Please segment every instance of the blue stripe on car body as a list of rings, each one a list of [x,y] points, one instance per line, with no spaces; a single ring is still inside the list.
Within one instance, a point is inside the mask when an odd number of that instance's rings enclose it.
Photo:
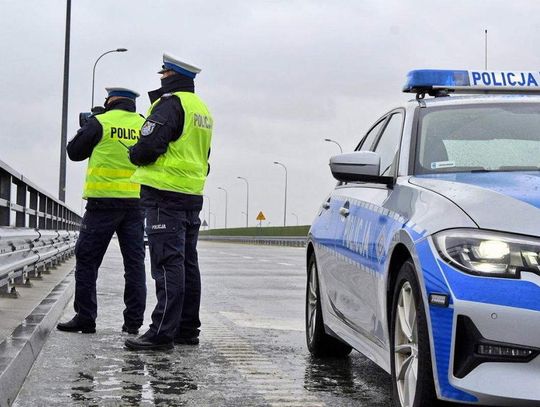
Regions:
[[[431,322],[431,333],[433,341],[433,347],[435,351],[435,365],[437,368],[437,372],[440,394],[446,398],[467,402],[477,402],[478,400],[475,396],[458,389],[451,385],[449,381],[449,371],[453,332],[454,310],[452,304],[452,296],[442,272],[434,255],[428,239],[424,239],[416,243],[416,249],[422,268],[422,272],[426,293],[440,293],[448,295],[451,302],[448,308],[430,305],[429,310]]]

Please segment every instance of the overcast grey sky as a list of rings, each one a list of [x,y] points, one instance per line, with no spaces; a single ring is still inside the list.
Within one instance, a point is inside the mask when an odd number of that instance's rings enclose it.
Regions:
[[[339,141],[345,150],[352,150],[366,130],[380,115],[411,96],[400,93],[407,71],[418,68],[482,69],[484,65],[484,28],[489,30],[489,69],[540,70],[540,1],[331,0],[206,0],[202,1],[143,0],[72,0],[68,139],[74,135],[78,127],[78,113],[90,109],[92,68],[97,57],[105,51],[120,47],[129,48],[127,53],[110,54],[101,59],[96,70],[96,102],[104,102],[106,86],[126,86],[139,90],[138,112],[145,113],[149,105],[146,91],[158,88],[162,52],[167,51],[203,69],[196,79],[196,90],[207,103],[214,116],[215,127],[211,160],[212,170],[205,188],[219,227],[223,227],[225,205],[222,187],[228,190],[228,227],[243,226],[246,186],[237,176],[248,178],[250,185],[250,224],[254,226],[256,213],[263,210],[271,226],[283,223],[284,171],[272,161],[282,161],[289,169],[288,224],[296,224],[295,212],[301,225],[311,223],[323,198],[335,184],[327,165],[329,157],[339,151],[336,145],[322,141],[328,137]],[[0,159],[51,193],[57,196],[60,141],[66,0],[0,0],[0,90]],[[67,162],[67,204],[79,211],[81,207],[81,193],[86,163]],[[207,219],[207,207],[200,218]]]

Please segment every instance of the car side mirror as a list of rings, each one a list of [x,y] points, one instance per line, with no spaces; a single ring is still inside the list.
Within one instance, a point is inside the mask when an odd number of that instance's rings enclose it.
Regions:
[[[378,153],[369,151],[357,151],[355,152],[342,154],[331,157],[329,165],[333,176],[339,181],[344,182],[363,182],[380,183],[392,186],[394,182],[394,177],[382,176],[379,175],[380,167],[380,156]]]

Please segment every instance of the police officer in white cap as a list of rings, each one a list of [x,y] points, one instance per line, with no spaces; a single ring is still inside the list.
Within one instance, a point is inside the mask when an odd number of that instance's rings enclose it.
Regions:
[[[153,350],[170,349],[175,344],[195,345],[199,343],[199,313],[201,286],[196,246],[200,224],[199,213],[202,209],[204,183],[209,170],[208,158],[210,153],[213,121],[206,105],[194,92],[194,78],[201,70],[168,54],[164,54],[160,89],[149,93],[152,104],[146,121],[141,130],[141,140],[130,149],[130,161],[139,166],[131,180],[141,184],[141,203],[146,209],[146,225],[150,249],[152,276],[156,284],[157,304],[152,314],[152,322],[147,332],[139,337],[126,340],[126,347],[133,350]]]
[[[83,195],[87,202],[79,236],[75,249],[76,259],[75,279],[76,283],[74,305],[76,315],[68,322],[59,323],[57,327],[60,331],[91,333],[95,332],[97,312],[96,283],[99,268],[113,234],[116,232],[123,258],[125,283],[124,296],[125,309],[123,331],[136,335],[143,321],[146,300],[144,233],[144,214],[139,204],[140,186],[130,179],[136,168],[129,160],[127,149],[137,142],[144,118],[136,112],[135,99],[140,95],[132,90],[124,88],[107,88],[108,95],[101,113],[88,116],[82,114],[83,119],[80,128],[74,138],[68,143],[67,150],[70,160],[81,161],[89,158]]]

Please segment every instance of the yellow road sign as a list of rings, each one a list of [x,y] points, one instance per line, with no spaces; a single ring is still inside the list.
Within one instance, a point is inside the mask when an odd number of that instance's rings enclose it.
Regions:
[[[266,218],[262,211],[261,210],[257,216],[256,220],[261,221],[267,220],[266,219]]]

